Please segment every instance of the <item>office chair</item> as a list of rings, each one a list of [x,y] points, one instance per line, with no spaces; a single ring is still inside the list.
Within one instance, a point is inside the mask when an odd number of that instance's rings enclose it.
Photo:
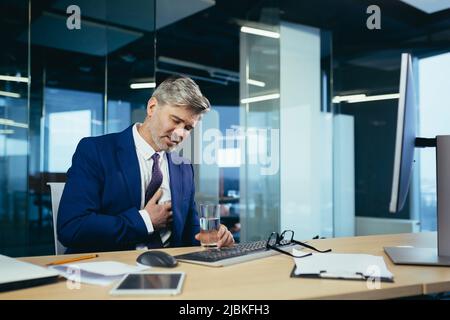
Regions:
[[[65,183],[57,182],[50,182],[46,185],[50,186],[51,194],[52,209],[53,223],[54,236],[55,248],[55,255],[63,255],[66,249],[58,240],[57,235],[57,217],[60,201],[65,185]]]

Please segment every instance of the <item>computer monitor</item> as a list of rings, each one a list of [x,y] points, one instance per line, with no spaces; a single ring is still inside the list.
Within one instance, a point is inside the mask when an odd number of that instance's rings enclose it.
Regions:
[[[436,147],[437,167],[437,177],[438,235],[437,248],[389,247],[384,247],[385,251],[394,263],[399,264],[424,265],[450,265],[450,202],[447,198],[450,191],[450,136],[439,136],[432,139],[416,138],[416,116],[417,110],[411,54],[403,53],[401,61],[400,88],[398,106],[398,115],[396,133],[394,164],[391,198],[388,211],[395,213],[402,209],[407,197],[413,168],[415,147]]]
[[[394,213],[400,211],[404,206],[408,193],[413,167],[416,132],[416,110],[417,110],[413,75],[412,68],[412,60],[410,54],[402,54],[401,64],[400,85],[398,105],[398,111],[396,133],[394,163],[391,198],[389,208],[389,212]]]

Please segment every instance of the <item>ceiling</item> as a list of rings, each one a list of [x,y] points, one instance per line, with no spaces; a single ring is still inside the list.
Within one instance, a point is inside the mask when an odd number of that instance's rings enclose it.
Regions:
[[[398,0],[373,1],[357,0],[319,0],[311,1],[289,0],[272,1],[228,0],[217,0],[215,6],[161,29],[158,33],[158,51],[175,58],[188,58],[193,61],[232,70],[239,71],[238,49],[239,45],[239,21],[246,20],[271,23],[279,19],[314,26],[331,32],[333,39],[333,56],[338,62],[347,61],[351,63],[371,65],[375,53],[386,52],[385,57],[390,52],[408,49],[424,54],[450,50],[450,9],[429,14]],[[366,26],[367,6],[377,4],[381,10],[381,30],[368,30]],[[381,59],[386,61],[382,68],[392,68],[392,62],[387,59]],[[367,62],[362,61],[367,56]]]
[[[101,77],[104,63],[96,57],[108,56],[108,66],[115,75],[110,84],[117,80],[123,87],[131,77],[150,77],[155,67],[155,60],[162,57],[183,61],[184,65],[160,65],[166,69],[170,67],[172,71],[195,72],[200,76],[207,75],[205,71],[190,68],[185,65],[196,64],[226,70],[232,73],[239,73],[239,42],[240,26],[246,21],[268,24],[276,24],[281,20],[313,26],[328,32],[332,37],[332,46],[322,52],[324,56],[332,52],[334,68],[349,67],[374,69],[389,73],[398,68],[397,58],[402,51],[410,51],[419,56],[430,55],[450,50],[450,9],[446,7],[436,7],[434,1],[426,1],[430,7],[418,9],[418,4],[410,1],[390,0],[185,0],[158,0],[156,21],[153,17],[150,2],[142,0],[89,1],[85,0],[73,1],[82,4],[82,14],[87,22],[85,30],[76,37],[71,33],[72,41],[68,41],[67,30],[55,31],[56,25],[62,23],[63,9],[70,1],[32,0],[32,31],[33,53],[43,52],[54,73],[59,72],[54,78],[70,80],[76,68],[83,80],[73,78],[73,85],[92,84],[89,77]],[[6,43],[12,43],[18,39],[24,40],[27,29],[26,0],[0,0],[0,34]],[[200,83],[217,96],[225,96],[225,91],[237,102],[239,89],[238,83],[229,81],[227,86],[198,79]],[[14,59],[27,53],[22,47],[6,45],[8,49],[0,52],[0,70],[6,65],[15,64]],[[374,4],[381,8],[381,30],[368,30],[366,26],[367,7]],[[108,45],[103,47],[97,39],[106,39]],[[55,32],[56,37],[49,37],[49,30]],[[120,96],[127,93],[118,91]],[[106,10],[100,6],[107,4]],[[102,86],[102,80],[96,84]],[[443,4],[449,1],[438,1]]]
[[[100,56],[105,56],[143,37],[145,32],[154,33],[154,31],[183,19],[214,5],[214,0],[159,0],[155,1],[143,0],[133,0],[130,6],[130,0],[116,0],[112,1],[100,0],[93,1],[89,0],[59,0],[37,9],[42,12],[33,21],[31,25],[32,30],[31,39],[31,44],[52,48]],[[67,16],[66,9],[74,2],[81,10],[81,29],[76,31],[65,28]],[[24,42],[28,41],[28,34],[25,30],[19,39]],[[155,20],[155,9],[157,18]]]
[[[450,7],[450,0],[400,0],[403,2],[412,6],[429,14],[449,9]]]

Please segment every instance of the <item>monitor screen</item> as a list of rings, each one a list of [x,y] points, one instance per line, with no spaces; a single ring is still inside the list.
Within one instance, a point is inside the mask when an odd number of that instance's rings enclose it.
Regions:
[[[407,196],[413,168],[416,131],[416,112],[417,112],[411,54],[403,53],[401,61],[400,86],[400,94],[398,104],[398,114],[396,132],[394,164],[391,198],[389,207],[389,211],[393,213],[400,211],[404,206]]]

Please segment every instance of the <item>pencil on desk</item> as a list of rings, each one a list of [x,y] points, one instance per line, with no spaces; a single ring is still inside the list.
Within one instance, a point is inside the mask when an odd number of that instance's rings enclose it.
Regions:
[[[55,265],[59,265],[73,262],[82,260],[94,258],[98,257],[98,254],[89,254],[91,255],[86,255],[78,257],[70,258],[62,260],[57,261],[47,264],[47,266]]]

